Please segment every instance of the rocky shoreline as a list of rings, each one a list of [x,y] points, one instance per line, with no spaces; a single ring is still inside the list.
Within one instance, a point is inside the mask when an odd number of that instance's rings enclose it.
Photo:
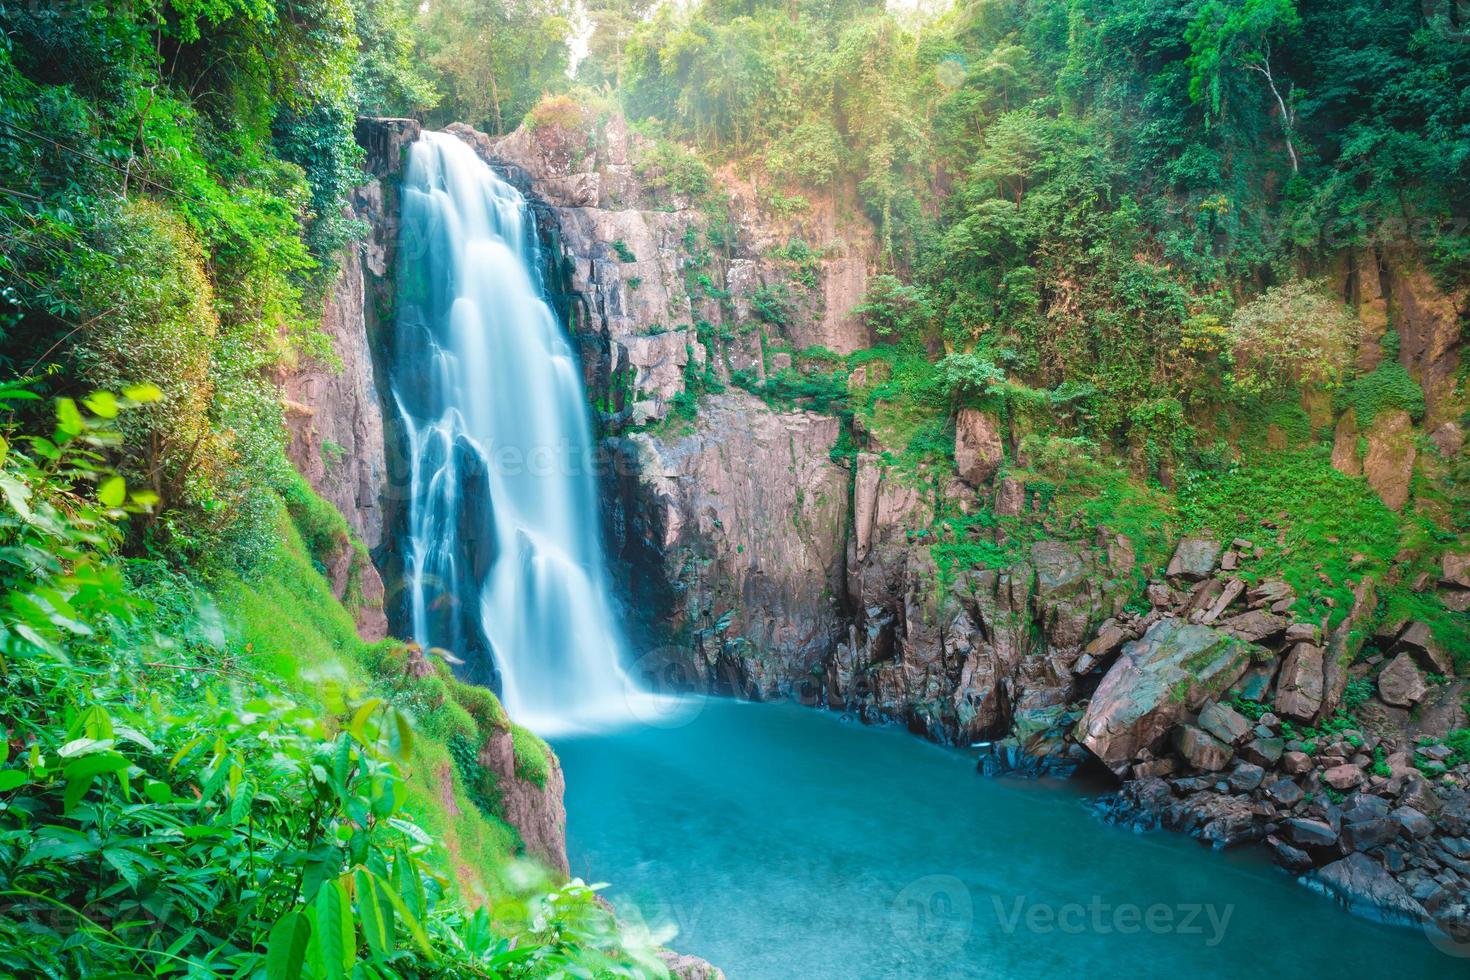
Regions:
[[[1320,624],[1296,622],[1288,614],[1294,598],[1282,582],[1263,581],[1248,587],[1243,574],[1253,547],[1240,539],[1224,550],[1218,542],[1195,538],[1180,542],[1166,580],[1150,584],[1150,612],[1105,621],[1077,668],[1102,675],[1092,695],[1068,706],[1054,724],[996,742],[979,766],[985,774],[1067,775],[1094,759],[1124,782],[1097,805],[1102,818],[1142,830],[1161,828],[1187,834],[1218,849],[1255,843],[1269,847],[1277,864],[1355,913],[1393,923],[1426,926],[1455,943],[1470,943],[1470,768],[1460,749],[1443,738],[1463,713],[1464,684],[1422,623],[1390,623],[1371,637],[1382,653],[1353,662],[1365,638],[1358,630],[1374,606],[1371,580],[1358,583],[1356,607],[1324,638]],[[1446,559],[1445,583],[1457,588],[1459,563]]]

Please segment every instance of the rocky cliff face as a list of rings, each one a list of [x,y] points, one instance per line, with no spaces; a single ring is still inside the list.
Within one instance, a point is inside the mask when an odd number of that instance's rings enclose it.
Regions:
[[[388,395],[380,366],[384,332],[391,316],[397,205],[395,189],[405,149],[422,131],[415,120],[363,119],[356,134],[366,150],[371,180],[353,192],[351,211],[369,229],[366,239],[343,251],[339,273],[325,300],[321,328],[331,348],[330,358],[300,362],[281,377],[289,437],[288,456],[313,489],[342,513],[355,536],[370,550],[383,550],[388,536],[388,518],[402,482],[388,464],[397,442],[387,437]],[[384,583],[376,565],[345,540],[340,543],[327,571],[338,595],[353,611],[364,639],[382,640],[388,633]]]

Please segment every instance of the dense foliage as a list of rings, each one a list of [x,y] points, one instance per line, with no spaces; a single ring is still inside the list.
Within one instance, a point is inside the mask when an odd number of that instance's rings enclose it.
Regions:
[[[8,975],[69,977],[110,975],[429,976],[658,975],[663,969],[647,948],[628,944],[590,889],[576,881],[548,892],[542,871],[513,863],[490,806],[482,814],[470,800],[495,797],[483,773],[464,771],[449,785],[421,786],[431,772],[447,772],[449,737],[480,741],[485,726],[509,726],[490,693],[457,685],[442,669],[406,670],[400,647],[361,648],[347,618],[337,658],[314,662],[313,639],[333,616],[345,617],[310,564],[277,569],[295,606],[288,646],[259,630],[237,594],[221,607],[181,575],[154,561],[123,560],[124,522],[159,506],[151,491],[134,490],[102,460],[123,439],[114,422],[160,400],[157,388],[136,388],[121,397],[97,392],[82,406],[64,399],[48,436],[28,436],[7,428],[0,442],[0,487],[9,505],[0,520],[0,669],[5,673],[0,718],[8,736],[0,749],[0,962]],[[446,833],[462,850],[488,831],[475,882],[456,882],[441,851]],[[431,801],[451,791],[471,814],[432,835],[419,818],[439,818]],[[528,743],[526,768],[544,767],[544,748]],[[5,388],[0,403],[34,399],[26,389]],[[482,888],[475,905],[465,904],[461,884]],[[288,528],[283,561],[302,540]],[[270,655],[287,655],[294,669],[283,671]]]

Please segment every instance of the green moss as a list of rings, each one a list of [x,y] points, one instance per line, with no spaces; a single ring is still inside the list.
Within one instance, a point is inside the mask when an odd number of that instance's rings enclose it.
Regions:
[[[324,568],[332,553],[351,537],[349,527],[344,517],[334,506],[317,495],[303,477],[293,469],[282,481],[279,491],[291,519],[312,559],[319,567]]]
[[[244,650],[264,667],[288,680],[298,678],[303,669],[338,664],[365,646],[358,637],[351,615],[338,601],[315,565],[299,530],[282,507],[277,523],[280,540],[277,547],[251,576],[228,576],[215,587],[217,602],[238,631]]]
[[[1355,379],[1341,389],[1336,400],[1338,411],[1353,409],[1360,428],[1369,427],[1378,412],[1384,409],[1403,409],[1416,421],[1422,419],[1425,412],[1425,402],[1422,389],[1397,359],[1399,347],[1398,335],[1390,331],[1382,340],[1382,358],[1377,368],[1368,374]]]
[[[345,521],[303,481],[296,488],[296,501],[278,507],[278,544],[256,575],[232,577],[215,584],[215,597],[243,652],[265,673],[279,677],[301,698],[321,699],[325,687],[360,688],[391,701],[414,720],[416,731],[408,793],[414,818],[437,839],[442,840],[457,864],[489,869],[524,849],[516,832],[500,816],[493,775],[478,767],[478,749],[494,730],[510,730],[516,739],[516,775],[543,786],[550,769],[550,748],[532,734],[515,728],[492,691],[457,681],[442,661],[433,660],[434,672],[419,677],[410,668],[412,648],[393,639],[370,645],[359,638],[351,613],[339,602],[311,557],[305,534],[321,542],[328,534],[345,533]]]
[[[511,729],[514,747],[516,776],[543,789],[549,777],[551,765],[552,751],[545,741],[530,731],[518,725],[512,724]]]
[[[1460,674],[1470,674],[1470,614],[1454,612],[1448,609],[1432,594],[1415,593],[1402,584],[1379,591],[1379,619],[1384,622],[1419,621],[1428,625],[1432,634],[1450,656]]]
[[[1263,558],[1250,562],[1241,574],[1249,580],[1280,577],[1298,593],[1297,613],[1313,620],[1325,615],[1335,624],[1353,604],[1349,582],[1371,573],[1382,581],[1400,547],[1404,520],[1386,507],[1362,480],[1346,476],[1331,467],[1329,451],[1323,446],[1281,453],[1258,453],[1225,473],[1188,473],[1181,479],[1178,490],[1180,523],[1184,532],[1208,529],[1221,538],[1245,537],[1264,546]]]

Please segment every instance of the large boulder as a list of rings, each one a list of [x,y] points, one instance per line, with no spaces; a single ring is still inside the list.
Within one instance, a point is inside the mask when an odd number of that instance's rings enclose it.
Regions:
[[[1226,744],[1235,745],[1244,741],[1250,731],[1250,724],[1246,718],[1228,706],[1212,702],[1202,709],[1199,715],[1198,723],[1201,728]]]
[[[1406,651],[1398,655],[1380,674],[1378,678],[1379,697],[1387,704],[1408,709],[1423,699],[1428,690],[1424,680],[1410,653]]]
[[[1229,745],[1200,728],[1192,725],[1186,725],[1177,730],[1175,742],[1178,751],[1191,766],[1198,769],[1216,772],[1224,770],[1228,765],[1232,757],[1232,751]]]
[[[989,481],[995,475],[1004,459],[1003,444],[999,422],[994,415],[974,409],[964,408],[957,413],[954,457],[959,476],[969,485],[977,488]]]
[[[1419,924],[1428,918],[1426,912],[1378,862],[1361,853],[1354,853],[1304,876],[1300,881],[1312,889],[1335,899],[1349,911],[1385,922],[1408,925]]]
[[[1166,574],[1170,577],[1178,577],[1193,581],[1197,581],[1207,578],[1214,572],[1222,550],[1220,542],[1209,538],[1199,537],[1182,538],[1168,565]]]
[[[1099,686],[1075,731],[1075,738],[1114,771],[1122,775],[1140,750],[1154,746],[1190,712],[1198,710],[1206,700],[1220,695],[1243,674],[1250,662],[1253,646],[1220,631],[1168,617],[1153,624],[1140,639],[1126,644]]]
[[[1445,649],[1434,636],[1429,625],[1420,620],[1409,624],[1399,635],[1392,649],[1394,653],[1406,650],[1423,670],[1446,676],[1453,676],[1454,670],[1453,663]]]
[[[1277,685],[1275,708],[1278,714],[1302,722],[1310,722],[1320,709],[1323,697],[1323,650],[1312,643],[1301,642],[1293,646],[1282,666]]]
[[[1378,495],[1385,505],[1394,510],[1401,510],[1408,499],[1417,450],[1412,421],[1407,411],[1395,409],[1381,411],[1375,417],[1366,434],[1368,448],[1363,463],[1363,471],[1369,485]]]

